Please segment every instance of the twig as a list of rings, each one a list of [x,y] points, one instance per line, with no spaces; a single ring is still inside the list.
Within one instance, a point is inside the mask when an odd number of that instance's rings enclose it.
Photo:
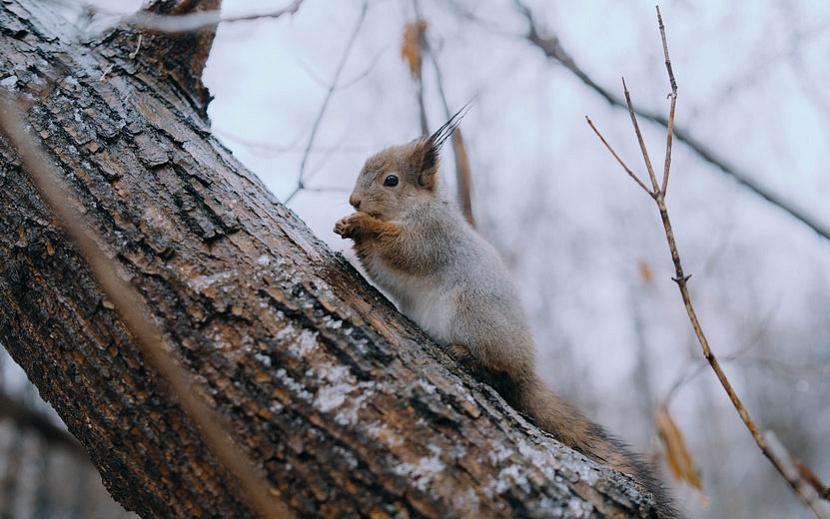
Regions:
[[[801,210],[753,179],[751,174],[730,163],[726,158],[720,156],[713,150],[691,136],[689,132],[679,127],[672,127],[669,134],[685,144],[701,158],[768,202],[782,210],[811,229],[823,238],[830,240],[830,224],[822,222]],[[540,49],[550,59],[559,63],[607,101],[611,106],[627,109],[627,104],[624,100],[602,87],[587,74],[564,48],[556,36],[542,36],[530,9],[519,0],[514,0],[519,10],[529,23],[529,29],[524,38]],[[667,128],[675,123],[657,113],[637,108],[635,112],[639,117]],[[664,47],[667,63],[669,63],[667,48]],[[673,73],[669,70],[670,79],[674,79]]]
[[[590,118],[586,115],[586,121],[607,149],[626,172],[645,192],[651,194],[651,191],[627,165],[619,156],[595,126]]]
[[[653,188],[649,189],[623,162],[589,120],[589,124],[612,154],[625,170],[655,201],[658,207],[674,265],[676,274],[673,279],[679,288],[685,308],[705,358],[716,375],[745,425],[763,454],[768,458],[806,506],[820,519],[824,519],[828,517],[819,498],[818,490],[825,487],[820,482],[814,483],[808,482],[795,470],[790,470],[791,457],[780,443],[774,450],[750,416],[720,365],[707,340],[692,304],[687,285],[690,277],[684,274],[665,201],[668,183],[677,90],[669,56],[664,27],[658,6],[657,11],[667,70],[672,90],[670,95],[671,103],[667,124],[668,134],[663,180],[659,183],[653,170],[646,146],[638,125],[635,111],[632,104],[630,95],[623,80],[625,99]]]
[[[650,160],[645,144],[633,107],[630,94],[623,78],[622,82],[624,93],[630,116],[641,151],[649,177],[652,184],[652,191],[649,192],[654,196],[659,194],[657,178]]]
[[[669,115],[667,123],[667,141],[665,155],[663,178],[661,190],[666,195],[670,169],[672,144],[674,132],[674,122],[677,97],[677,83],[672,68],[663,20],[658,6],[657,9],[658,24],[661,36],[661,40],[665,59],[665,64],[671,88],[671,92],[669,96],[671,100]]]
[[[296,187],[283,202],[288,205],[298,192],[304,189],[304,177],[308,159],[312,149],[316,135],[329,103],[338,85],[339,78],[342,72],[365,19],[368,8],[368,1],[364,1],[362,8],[357,21],[347,43],[317,116],[314,123],[300,163],[299,173]]]
[[[136,338],[136,344],[149,363],[167,384],[171,395],[200,432],[205,443],[218,460],[238,481],[252,508],[260,517],[277,519],[291,515],[277,490],[260,475],[260,469],[230,436],[226,428],[221,423],[217,414],[193,388],[191,375],[173,353],[175,349],[165,339],[150,317],[146,305],[134,288],[120,277],[113,262],[101,248],[92,231],[72,202],[59,174],[41,149],[23,131],[22,112],[15,102],[6,95],[0,95],[0,129],[17,149],[25,167],[41,195],[55,213],[66,234],[86,261],[97,283],[115,305],[117,310]]]

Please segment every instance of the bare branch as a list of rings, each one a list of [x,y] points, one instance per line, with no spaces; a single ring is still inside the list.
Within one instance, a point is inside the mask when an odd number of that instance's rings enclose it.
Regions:
[[[460,128],[456,128],[451,137],[456,168],[457,188],[457,199],[467,221],[475,228],[472,199],[472,175],[468,157]],[[445,118],[449,120],[453,112],[450,107],[443,85],[443,76],[435,54],[427,38],[424,30],[421,34],[421,44],[423,49],[429,56],[435,72],[438,91],[444,108]],[[417,10],[417,1],[413,2]]]
[[[673,95],[677,93],[677,84],[674,75],[669,55],[668,45],[667,42],[665,28],[659,6],[656,6],[658,21],[658,26],[660,31],[665,60],[665,64],[667,71]]]
[[[424,88],[422,70],[423,61],[422,57],[428,46],[425,36],[427,22],[421,16],[418,1],[413,0],[412,4],[415,17],[415,21],[407,24],[401,49],[401,56],[408,61],[410,72],[415,83],[416,95],[419,107],[419,119],[421,130],[421,135],[425,137],[429,135],[429,126],[427,118],[424,97]]]
[[[368,2],[364,1],[363,6],[341,57],[312,128],[310,135],[301,160],[297,186],[284,201],[285,205],[290,202],[298,192],[304,189],[304,178],[308,159],[314,144],[315,137],[333,94],[338,85],[339,79],[359,33],[366,16],[368,9]]]
[[[828,498],[828,490],[809,468],[804,465],[796,458],[789,453],[773,431],[764,431],[764,438],[770,452],[778,461],[777,467],[784,477],[796,491],[803,501],[807,504],[817,517],[822,518],[827,517],[827,505],[820,500]]]
[[[684,273],[665,201],[666,192],[670,163],[675,105],[677,97],[677,87],[670,62],[663,21],[658,7],[657,12],[667,70],[672,89],[670,111],[667,123],[667,145],[665,167],[662,187],[658,187],[658,183],[650,162],[637,121],[628,90],[623,81],[625,99],[641,149],[654,189],[652,195],[658,207],[677,276],[673,279],[678,285],[687,314],[702,350],[703,354],[762,453],[768,458],[806,506],[820,519],[829,517],[824,505],[818,498],[818,490],[826,487],[817,479],[811,471],[796,471],[791,458],[784,446],[777,442],[773,447],[766,438],[775,438],[771,433],[763,434],[752,419],[722,368],[710,346],[694,309],[687,286],[690,276]],[[815,478],[808,483],[803,476],[804,472],[810,474]],[[636,176],[623,166],[636,181]],[[600,136],[607,148],[611,148]],[[620,159],[614,154],[620,164]]]
[[[641,132],[633,106],[630,94],[623,78],[622,81],[626,103],[629,113],[647,170],[650,179],[652,184],[652,196],[658,196],[660,192],[655,173]]]
[[[671,64],[665,30],[659,6],[656,6],[658,22],[665,59],[665,63],[672,91],[669,95],[671,102],[667,124],[667,140],[664,164],[664,168],[661,189],[664,197],[666,195],[671,163],[671,155],[674,130],[674,123],[677,94],[677,85]]]

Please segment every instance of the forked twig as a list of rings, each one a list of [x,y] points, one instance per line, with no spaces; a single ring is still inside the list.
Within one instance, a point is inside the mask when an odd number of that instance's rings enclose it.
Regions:
[[[689,318],[705,358],[716,375],[739,415],[763,454],[768,458],[806,506],[820,519],[828,519],[826,503],[822,502],[822,498],[827,499],[826,488],[809,469],[793,470],[794,466],[803,466],[789,454],[781,443],[776,441],[772,447],[768,438],[775,438],[771,432],[762,433],[752,419],[720,365],[707,340],[692,304],[687,285],[690,275],[685,275],[682,266],[665,202],[671,161],[671,154],[677,91],[677,84],[674,76],[668,51],[665,29],[659,7],[656,7],[667,71],[671,87],[669,97],[671,101],[667,127],[667,140],[663,175],[660,183],[656,177],[637,120],[629,92],[623,80],[625,98],[631,119],[652,185],[651,189],[628,167],[587,117],[588,124],[613,156],[621,165],[630,177],[655,200],[660,214],[675,269],[674,280],[678,286]],[[810,474],[812,478],[806,478],[803,474]]]
[[[367,1],[365,1],[345,48],[316,118],[314,122],[301,161],[296,188],[286,198],[284,203],[289,204],[294,197],[301,191],[305,189],[305,176],[307,164],[315,139],[316,135],[334,92],[337,88],[341,74],[350,55],[366,16],[369,6]]]

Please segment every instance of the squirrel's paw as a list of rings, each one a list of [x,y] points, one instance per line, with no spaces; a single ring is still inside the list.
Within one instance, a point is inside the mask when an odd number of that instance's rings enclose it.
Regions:
[[[352,238],[355,236],[355,232],[359,225],[359,221],[363,219],[361,213],[354,213],[338,220],[333,230],[337,234],[344,238]]]

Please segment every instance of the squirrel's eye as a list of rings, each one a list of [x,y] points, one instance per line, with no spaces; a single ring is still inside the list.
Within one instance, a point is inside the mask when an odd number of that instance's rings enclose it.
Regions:
[[[383,183],[384,186],[389,187],[394,187],[398,185],[399,181],[398,177],[394,175],[390,175],[385,178],[385,179]]]

